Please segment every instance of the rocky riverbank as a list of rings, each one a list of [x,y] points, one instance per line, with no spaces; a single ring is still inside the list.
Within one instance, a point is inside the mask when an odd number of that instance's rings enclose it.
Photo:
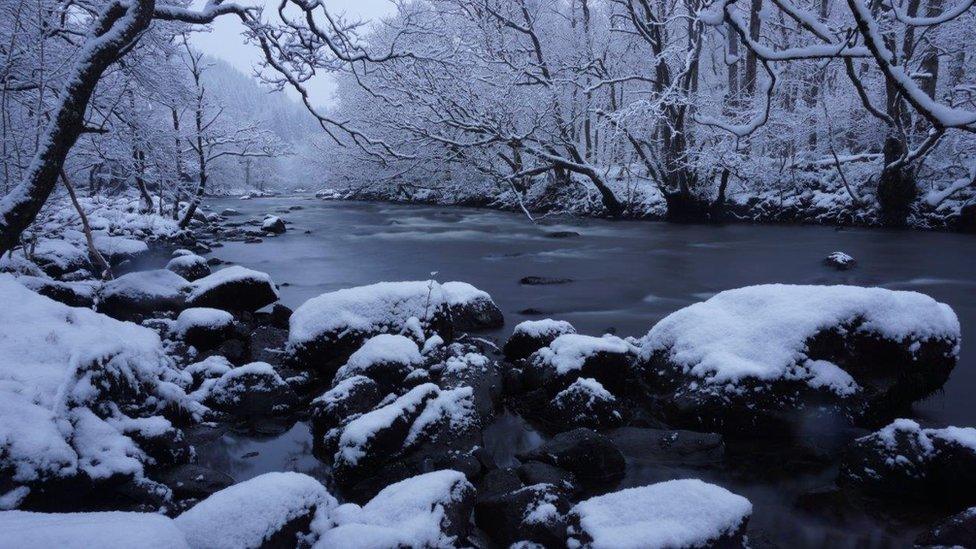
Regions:
[[[284,211],[246,220],[229,210],[197,215],[192,231],[181,232],[161,217],[140,225],[140,213],[100,221],[95,234],[115,268],[114,280],[98,281],[70,215],[54,217],[33,248],[0,260],[0,331],[0,506],[0,531],[35,545],[129,546],[143,542],[175,547],[317,546],[322,547],[566,547],[731,547],[754,543],[763,536],[748,525],[754,510],[748,499],[716,484],[688,478],[620,490],[620,482],[634,458],[652,467],[677,463],[709,470],[751,467],[775,446],[774,461],[836,463],[840,472],[830,488],[804,497],[801,505],[895,507],[910,502],[936,510],[946,518],[918,539],[924,545],[967,544],[974,525],[971,466],[976,460],[976,428],[922,425],[904,417],[913,403],[943,386],[956,364],[960,343],[959,322],[951,308],[919,293],[846,286],[756,286],[728,291],[669,315],[640,338],[580,334],[569,322],[549,319],[519,323],[505,342],[476,335],[505,321],[490,295],[464,282],[411,281],[383,283],[324,293],[291,311],[278,302],[278,287],[267,274],[201,257],[227,240],[252,241],[295,230]],[[195,444],[227,427],[299,419],[312,423],[314,453],[332,471],[322,479],[294,473],[271,473],[240,483],[196,463]],[[485,428],[515,412],[549,437],[539,446],[518,454],[515,464],[498,463],[486,448]],[[105,206],[120,213],[136,204]]]

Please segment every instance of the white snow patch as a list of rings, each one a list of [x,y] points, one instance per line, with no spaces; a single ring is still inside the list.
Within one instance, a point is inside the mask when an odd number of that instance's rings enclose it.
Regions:
[[[576,330],[569,322],[550,319],[524,321],[515,326],[513,331],[513,335],[520,334],[535,338],[555,334],[575,334]]]
[[[130,549],[136,547],[143,549],[186,549],[190,548],[183,535],[170,518],[154,513],[117,512],[65,513],[40,513],[16,511],[0,512],[0,547],[79,549]]]
[[[596,337],[577,334],[564,334],[559,336],[547,347],[543,348],[536,352],[533,359],[536,363],[554,368],[558,374],[563,375],[583,367],[586,359],[598,353],[624,354],[636,350],[631,344],[621,338],[607,334],[601,337]]]
[[[234,319],[232,314],[222,310],[210,308],[199,307],[186,309],[178,315],[175,325],[175,330],[178,335],[183,336],[190,330],[194,328],[206,328],[215,330],[224,328],[233,324]]]

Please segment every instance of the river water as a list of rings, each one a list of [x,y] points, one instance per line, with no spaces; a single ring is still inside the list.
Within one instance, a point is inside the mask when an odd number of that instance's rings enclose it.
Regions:
[[[965,345],[976,338],[976,237],[956,234],[795,226],[730,225],[726,226],[678,225],[654,222],[545,218],[535,226],[522,215],[485,210],[354,202],[331,202],[308,198],[277,198],[246,201],[223,199],[208,203],[214,212],[230,206],[249,218],[274,213],[290,222],[288,233],[257,244],[229,242],[212,253],[221,259],[270,273],[282,287],[282,301],[293,308],[323,292],[382,281],[429,279],[466,281],[490,293],[505,314],[506,327],[491,335],[505,338],[517,322],[541,316],[569,320],[580,332],[596,335],[610,330],[621,336],[641,336],[666,314],[727,289],[760,283],[851,284],[920,291],[952,306],[963,324],[962,358],[943,391],[916,405],[915,417],[935,424],[976,425],[976,408],[970,396],[976,387],[976,356]],[[623,486],[698,475],[751,498],[755,507],[751,524],[756,533],[781,546],[900,547],[909,544],[923,522],[931,518],[923,509],[901,513],[894,520],[887,511],[805,512],[794,506],[797,495],[829,485],[835,476],[832,468],[785,475],[749,474],[653,467],[631,462]],[[311,455],[311,435],[301,422],[280,435],[264,437],[229,433],[201,452],[201,460],[234,476],[239,481],[271,470],[298,470],[322,476],[325,468]],[[858,259],[857,268],[841,273],[822,265],[823,256],[840,249]],[[572,283],[547,286],[523,286],[518,281],[525,276],[568,278]],[[547,232],[574,231],[580,236],[552,239]],[[531,433],[523,433],[523,442],[538,439]],[[302,209],[282,213],[295,205]]]

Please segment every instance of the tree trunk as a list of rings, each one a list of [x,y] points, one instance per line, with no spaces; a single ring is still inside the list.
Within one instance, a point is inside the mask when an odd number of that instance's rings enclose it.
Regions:
[[[83,130],[85,112],[95,88],[105,70],[116,61],[135,43],[141,32],[149,27],[156,0],[134,0],[130,5],[112,4],[95,21],[92,36],[83,47],[59,96],[61,101],[54,111],[39,146],[21,183],[0,201],[0,256],[16,246],[22,233],[34,220],[55,187],[68,153]]]
[[[885,165],[879,178],[877,190],[877,198],[880,209],[881,221],[885,226],[894,227],[905,227],[913,205],[919,194],[918,186],[908,166],[896,162],[905,154],[905,147],[901,139],[895,136],[889,136],[886,140],[884,150]]]
[[[758,70],[758,58],[750,47],[747,53],[745,72],[745,83],[746,93],[751,96],[755,93],[756,89]],[[763,0],[751,0],[749,32],[750,38],[754,41],[758,41],[761,33],[761,21],[759,14],[762,8]]]

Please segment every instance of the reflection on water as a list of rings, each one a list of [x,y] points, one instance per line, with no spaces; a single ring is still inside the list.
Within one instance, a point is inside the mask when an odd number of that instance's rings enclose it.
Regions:
[[[760,283],[853,284],[922,291],[952,306],[961,319],[964,342],[961,361],[944,390],[916,406],[915,415],[939,424],[976,425],[976,409],[969,398],[976,383],[976,357],[964,343],[976,339],[976,239],[969,235],[793,226],[706,226],[563,219],[538,228],[519,215],[495,211],[367,203],[327,202],[311,199],[214,200],[214,210],[232,206],[252,218],[299,203],[304,209],[283,215],[292,224],[288,233],[260,244],[228,243],[214,253],[222,259],[269,272],[282,287],[282,300],[292,308],[323,292],[381,281],[425,279],[436,270],[438,280],[464,280],[489,292],[506,314],[506,327],[489,335],[505,338],[517,322],[531,318],[517,312],[537,309],[573,323],[583,334],[614,330],[619,336],[640,336],[666,314],[727,289]],[[741,493],[754,501],[754,535],[765,536],[781,545],[807,547],[900,547],[908,545],[919,527],[932,519],[924,509],[905,510],[892,519],[893,511],[816,499],[799,508],[796,503],[802,494],[831,485],[835,470],[823,465],[771,476],[767,465],[748,462],[734,467],[704,470],[631,465],[623,485],[630,486],[674,478],[700,477]],[[227,433],[201,454],[201,459],[241,480],[272,470],[300,470],[322,477],[328,471],[311,456],[311,439],[306,425],[300,423],[274,437]],[[501,465],[514,463],[514,455],[542,441],[515,416],[505,415],[491,429],[485,446]],[[823,257],[839,249],[858,259],[857,268],[841,273],[821,265]],[[524,276],[571,278],[573,283],[553,286],[523,286],[517,281]],[[549,238],[552,231],[575,231],[579,236]]]

